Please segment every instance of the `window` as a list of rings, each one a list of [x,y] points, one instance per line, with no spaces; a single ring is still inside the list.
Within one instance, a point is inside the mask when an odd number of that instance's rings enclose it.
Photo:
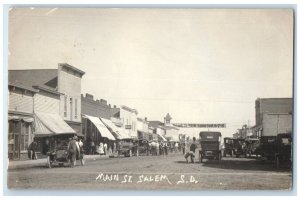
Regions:
[[[22,123],[21,139],[20,144],[20,151],[24,151],[27,150],[27,149],[29,145],[28,142],[29,144],[29,132],[30,128],[29,127],[29,123]]]
[[[64,96],[64,117],[67,117],[67,96]]]
[[[70,98],[70,120],[72,120],[73,116],[73,100],[74,99]]]
[[[77,99],[75,99],[75,119],[77,119]]]

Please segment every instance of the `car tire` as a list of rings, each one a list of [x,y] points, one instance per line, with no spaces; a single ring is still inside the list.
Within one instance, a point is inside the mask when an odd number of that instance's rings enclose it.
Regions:
[[[129,150],[129,155],[127,156],[132,157],[132,150]]]

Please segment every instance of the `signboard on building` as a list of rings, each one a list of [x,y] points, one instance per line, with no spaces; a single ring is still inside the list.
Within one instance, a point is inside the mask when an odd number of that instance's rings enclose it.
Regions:
[[[174,126],[184,128],[226,128],[226,124],[225,123],[217,124],[198,124],[182,123],[173,123]]]
[[[131,129],[131,125],[125,125],[125,129]]]

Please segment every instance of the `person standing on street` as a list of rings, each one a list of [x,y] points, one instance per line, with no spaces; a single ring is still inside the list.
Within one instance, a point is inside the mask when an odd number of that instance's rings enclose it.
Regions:
[[[76,160],[77,144],[77,140],[76,142],[77,136],[72,137],[74,138],[70,138],[70,143],[69,141],[68,149],[69,157],[71,161],[71,167],[77,166],[76,165]]]
[[[188,157],[190,157],[191,161],[191,163],[194,163],[195,152],[197,147],[196,144],[196,139],[197,138],[193,137],[193,142],[190,147],[190,151],[186,153],[184,157],[185,157],[185,158],[188,163]]]
[[[38,145],[35,137],[34,140],[29,146],[28,149],[28,157],[32,160],[36,160],[37,158],[36,152]]]
[[[107,155],[107,142],[104,142],[103,149],[104,147],[104,155]]]

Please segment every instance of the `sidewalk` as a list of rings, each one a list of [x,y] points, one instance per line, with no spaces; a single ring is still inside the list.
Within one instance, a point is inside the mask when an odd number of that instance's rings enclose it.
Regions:
[[[14,169],[18,169],[34,167],[43,167],[47,166],[47,158],[41,158],[43,159],[32,160],[14,161],[8,161],[8,170]],[[107,155],[84,155],[84,159],[87,160],[99,160],[109,158],[109,156]]]

